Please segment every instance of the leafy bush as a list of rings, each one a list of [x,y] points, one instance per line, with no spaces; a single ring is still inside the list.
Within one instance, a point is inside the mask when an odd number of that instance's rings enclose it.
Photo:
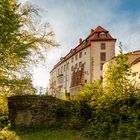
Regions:
[[[90,107],[92,114],[91,118],[88,122],[87,126],[84,128],[84,132],[89,136],[97,140],[129,140],[136,139],[136,140],[140,139],[140,86],[136,83],[131,82],[128,78],[128,77],[130,73],[130,67],[128,63],[127,62],[128,59],[126,55],[125,56],[122,52],[113,60],[112,60],[108,67],[107,71],[105,73],[105,81],[104,88],[99,82],[95,81],[94,83],[86,85],[84,89],[80,92],[81,100],[85,101]]]
[[[0,140],[20,140],[19,135],[18,137],[14,131],[11,131],[5,128],[1,130],[0,133]]]
[[[3,128],[7,126],[8,122],[8,116],[0,116],[0,128]]]
[[[8,105],[7,96],[5,95],[0,95],[0,116],[8,114]]]
[[[83,102],[83,101],[87,102],[89,106],[94,107],[98,105],[99,103],[99,101],[103,94],[104,94],[103,89],[102,83],[99,81],[94,81],[93,83],[85,85],[84,89],[80,91],[78,95],[79,95],[80,100]]]
[[[88,105],[84,104],[84,102],[76,101],[77,100],[72,100],[69,102],[62,102],[60,106],[58,108],[56,114],[57,112],[57,118],[59,121],[58,123],[60,128],[60,126],[63,128],[81,129],[85,124],[86,120],[89,116],[89,111],[87,111],[88,109]]]
[[[109,101],[108,99],[106,104],[105,101],[99,109],[99,107],[94,108],[96,109],[92,111],[92,118],[87,126],[87,127],[85,130],[86,134],[87,134],[94,139],[109,139],[107,140],[114,139],[123,139],[127,138],[128,140],[132,138],[135,139],[139,137],[140,127],[139,128],[140,120],[140,115],[139,111],[140,103],[140,98],[135,96],[133,98],[131,95],[131,97],[123,99],[118,99],[118,97],[114,98],[114,101],[110,100],[110,103],[108,103]]]

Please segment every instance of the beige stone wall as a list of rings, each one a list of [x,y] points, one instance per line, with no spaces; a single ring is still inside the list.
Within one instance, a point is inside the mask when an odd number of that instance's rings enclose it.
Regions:
[[[54,90],[50,89],[50,93],[49,94],[54,96],[58,98],[65,99],[65,91],[70,92],[71,80],[72,73],[71,69],[72,65],[74,68],[77,63],[77,68],[79,68],[79,64],[80,62],[85,64],[85,80],[88,82],[90,82],[90,47],[88,47],[82,50],[73,56],[57,67],[50,73],[50,84],[51,84],[55,81],[56,81],[56,85],[57,86],[53,87],[53,89]],[[58,82],[58,76],[60,73],[62,74],[63,74],[63,83],[60,85],[62,86],[60,91],[58,87],[60,86]],[[66,67],[67,63],[69,63],[69,65],[68,69],[66,68],[64,72],[64,64]],[[62,73],[60,72],[59,74],[58,73],[58,68],[61,72],[61,68],[62,66],[63,68]],[[79,56],[80,52],[82,52],[82,56],[80,59]],[[75,57],[77,54],[77,59],[76,61]],[[73,62],[71,61],[72,59],[73,57]]]
[[[101,52],[105,52],[106,54],[106,61],[110,60],[111,58],[115,56],[115,41],[100,41],[98,42],[92,42],[91,49],[92,47],[91,51],[92,61],[92,81],[96,80],[100,80],[101,78],[102,75],[103,77],[103,70],[100,69],[100,67],[101,63],[105,63],[105,61],[101,61],[100,58],[100,54]],[[106,48],[105,50],[101,50],[101,43],[105,43]]]
[[[131,68],[131,74],[128,78],[133,82],[135,82],[140,83],[140,62],[137,63],[132,65]],[[140,57],[140,53],[139,55],[128,55],[128,63],[131,63],[135,60]],[[103,78],[108,67],[110,61],[106,62],[103,66]],[[105,79],[103,83],[105,86]]]
[[[90,54],[89,56],[90,52],[90,47],[88,47],[84,49],[79,52],[70,58],[70,59],[66,61],[69,62],[69,70],[67,72],[68,79],[67,84],[67,91],[70,92],[71,80],[72,73],[71,69],[72,65],[74,68],[77,63],[77,68],[79,68],[79,63],[82,62],[80,63],[85,64],[85,81],[86,79],[89,83],[90,76],[90,72],[89,74],[90,68],[89,70],[90,66]],[[79,56],[80,52],[82,52],[82,56],[80,59]],[[75,60],[75,56],[77,55],[78,56],[77,60]],[[72,57],[73,57],[73,62],[71,62]]]
[[[72,72],[71,69],[72,65],[74,68],[77,63],[77,68],[79,68],[79,62],[84,63],[85,65],[85,77],[84,81],[88,83],[92,82],[95,80],[100,80],[103,72],[102,71],[100,68],[101,63],[105,63],[105,61],[101,61],[100,58],[100,54],[101,52],[105,52],[106,54],[106,61],[110,60],[115,54],[115,41],[96,41],[92,42],[91,41],[91,45],[77,53],[73,56],[54,69],[51,73],[51,76],[50,83],[52,83],[56,81],[56,84],[53,90],[52,89],[49,91],[53,93],[51,94],[56,96],[54,97],[66,99],[65,98],[65,94],[66,90],[69,94],[70,91],[71,81]],[[63,81],[60,86],[58,80],[58,76],[62,73]],[[101,50],[101,43],[105,43],[106,48],[105,50]],[[64,64],[66,67],[67,63],[69,63],[69,68],[64,70]],[[80,59],[79,56],[80,52],[82,52],[82,56]],[[77,54],[77,61],[75,58]],[[63,69],[61,72],[61,68],[63,67]],[[73,62],[71,61],[72,59],[73,57]],[[59,75],[58,72],[58,68],[59,70]]]
[[[66,104],[67,107],[69,103],[70,102],[68,102],[54,98],[55,97],[45,96],[12,96],[14,97],[9,97],[8,100],[9,119],[12,125],[17,126],[39,126],[43,127],[43,126],[47,127],[51,127],[56,125],[60,126],[58,124],[64,121],[64,118],[60,116],[59,110],[61,106]]]
[[[140,84],[140,62],[137,63],[131,66],[131,73],[130,77],[129,77],[131,81],[136,82]]]

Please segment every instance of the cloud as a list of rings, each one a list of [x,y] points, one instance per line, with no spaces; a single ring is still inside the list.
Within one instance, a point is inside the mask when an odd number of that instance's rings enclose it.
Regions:
[[[140,49],[140,45],[139,47],[140,41],[140,18],[138,17],[131,17],[128,15],[116,15],[117,20],[113,23],[111,25],[112,34],[117,38],[117,46],[120,41],[122,42],[124,47],[124,51],[127,52],[136,50]]]

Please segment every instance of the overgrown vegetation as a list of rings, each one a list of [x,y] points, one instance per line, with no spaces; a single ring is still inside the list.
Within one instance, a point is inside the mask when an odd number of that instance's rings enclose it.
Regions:
[[[11,131],[6,128],[5,128],[1,130],[0,133],[0,140],[20,140],[19,136],[13,131]]]
[[[122,50],[122,46],[120,44],[120,54],[114,59],[110,62],[108,64],[107,70],[105,71],[104,80],[104,84],[99,81],[96,81],[93,83],[85,85],[84,89],[80,91],[77,100],[71,101],[71,107],[66,106],[62,107],[61,113],[66,115],[67,120],[64,125],[65,127],[69,127],[73,129],[77,129],[82,130],[85,134],[93,139],[98,140],[134,140],[132,139],[140,140],[140,86],[135,83],[130,81],[128,77],[131,73],[130,66],[127,61],[128,61],[127,55],[123,54]]]
[[[7,96],[15,94],[21,95],[30,94],[35,94],[36,90],[33,86],[32,83],[32,72],[31,74],[32,67],[40,63],[44,62],[45,58],[44,53],[50,47],[57,46],[57,44],[54,39],[54,33],[51,29],[49,23],[43,23],[40,18],[39,8],[36,7],[30,4],[29,2],[22,4],[17,0],[0,0],[0,66],[1,64],[0,71],[0,115],[5,115],[7,112]]]
[[[104,86],[100,81],[95,81],[94,83],[85,85],[85,87],[79,94],[78,98],[72,102],[68,105],[65,104],[60,107],[57,112],[60,120],[63,118],[59,123],[62,128],[66,128],[82,130],[85,134],[94,139],[101,140],[134,140],[132,139],[140,140],[140,86],[133,83],[127,78],[130,74],[130,66],[127,61],[128,57],[122,53],[122,46],[120,43],[120,54],[108,64],[108,68],[105,73]],[[58,46],[53,39],[54,33],[48,28],[50,24],[45,24],[39,23],[39,14],[38,9],[28,3],[23,5],[19,4],[17,0],[0,0],[0,65],[1,63],[0,72],[0,117],[0,127],[3,128],[7,120],[7,96],[14,93],[19,94],[34,94],[35,90],[32,85],[31,74],[29,68],[35,64],[37,64],[44,59],[43,51],[52,46]],[[0,139],[10,139],[17,140],[20,138],[14,133],[5,128],[0,130]],[[67,135],[63,129],[60,138],[74,139],[71,135]],[[30,139],[31,134],[26,134],[21,138],[26,139]],[[49,139],[54,139],[59,137],[58,132],[54,132],[55,137]],[[51,136],[49,132],[47,136],[42,135],[42,139]],[[82,139],[80,136],[76,139]],[[37,138],[39,134],[35,136]]]
[[[83,136],[81,132],[75,130],[65,129],[58,129],[54,128],[56,129],[40,128],[28,128],[24,129],[15,129],[16,134],[17,133],[20,138],[20,140],[90,140],[92,139]]]
[[[61,104],[57,111],[58,121],[58,125],[52,127],[55,129],[62,128],[62,135],[64,135],[66,127],[67,129],[80,131],[86,136],[96,140],[134,140],[132,139],[140,140],[140,110],[139,112],[140,104],[140,87],[136,84],[131,82],[128,77],[130,74],[130,67],[127,61],[128,57],[121,52],[119,55],[108,64],[108,68],[105,73],[105,82],[104,84],[99,81],[96,81],[93,83],[85,85],[84,89],[79,92],[78,98],[69,102]],[[28,135],[23,134],[23,140],[25,136],[28,140]],[[69,137],[63,139],[67,139],[70,137],[68,136],[65,137]]]
[[[58,46],[54,39],[54,33],[51,29],[49,23],[43,23],[40,18],[41,17],[38,8],[30,4],[29,2],[22,4],[17,0],[0,0],[0,129],[0,133],[3,134],[4,139],[8,139],[8,137],[12,139],[12,134],[14,140],[14,135],[12,131],[11,134],[8,130],[2,129],[7,123],[8,108],[7,103],[7,96],[15,95],[16,94],[20,95],[31,94],[29,95],[35,94],[36,90],[33,86],[32,81],[32,67],[38,64],[42,64],[45,60],[44,52],[50,47]]]
[[[131,82],[128,78],[130,74],[130,67],[127,61],[128,59],[127,55],[123,54],[122,52],[122,48],[120,48],[120,54],[113,60],[108,64],[108,68],[105,73],[104,86],[103,84],[96,81],[93,83],[88,85],[81,91],[79,95],[80,95],[82,101],[85,101],[85,104],[89,105],[91,112],[91,118],[88,123],[84,130],[86,134],[94,139],[104,140],[125,139],[129,140],[134,139],[140,139],[140,124],[140,86],[137,85]],[[120,47],[122,47],[121,44]]]

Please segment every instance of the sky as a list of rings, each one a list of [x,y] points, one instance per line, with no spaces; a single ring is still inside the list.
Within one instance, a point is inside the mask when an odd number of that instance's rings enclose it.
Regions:
[[[121,40],[124,47],[124,52],[128,52],[138,50],[140,50],[140,0],[29,0],[29,2],[36,5],[41,8],[42,20],[50,23],[51,27],[55,33],[56,40],[61,46],[57,48],[49,49],[46,53],[47,60],[46,61],[45,67],[40,67],[34,68],[33,75],[33,82],[34,86],[48,87],[49,79],[50,78],[49,73],[55,64],[59,61],[61,57],[65,56],[70,50],[70,49],[75,48],[78,44],[80,38],[85,39],[89,34],[91,29],[95,29],[99,25],[108,30],[113,37],[117,39],[116,46],[116,54],[118,51],[118,45]],[[20,0],[24,2],[28,0]]]

